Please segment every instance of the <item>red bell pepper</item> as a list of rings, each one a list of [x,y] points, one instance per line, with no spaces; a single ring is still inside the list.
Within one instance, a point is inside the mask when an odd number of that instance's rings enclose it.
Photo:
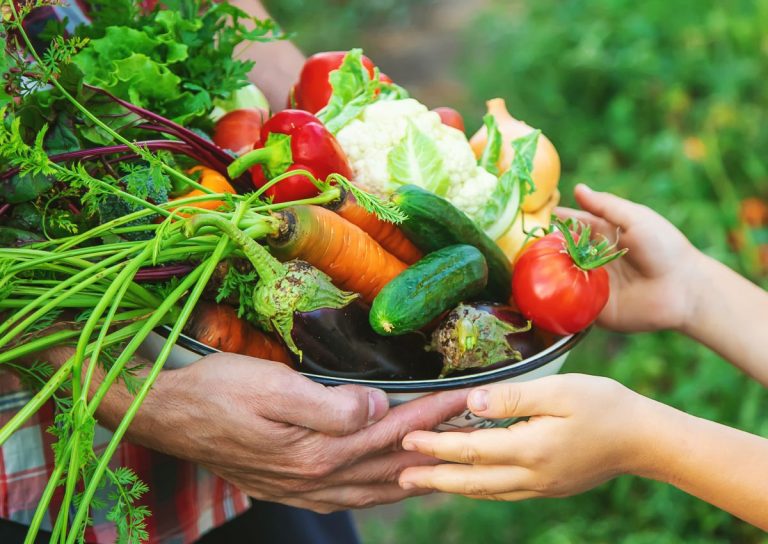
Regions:
[[[300,109],[315,113],[327,105],[332,95],[332,87],[329,80],[329,73],[339,68],[348,52],[344,51],[334,51],[315,54],[307,59],[301,71],[299,80],[291,89],[288,107]],[[374,77],[375,64],[363,54],[362,59],[363,65],[367,70],[370,77]],[[392,83],[392,79],[384,74],[379,74],[379,80],[385,83]]]
[[[240,157],[229,166],[228,173],[237,177],[249,169],[255,187],[259,188],[275,177],[289,171],[306,170],[318,179],[326,179],[330,174],[337,173],[349,179],[352,173],[344,153],[335,138],[315,116],[303,110],[283,110],[270,118],[261,128],[260,141],[255,144],[253,150]],[[280,181],[264,192],[276,202],[284,202],[314,197],[320,191],[305,175],[297,174]]]

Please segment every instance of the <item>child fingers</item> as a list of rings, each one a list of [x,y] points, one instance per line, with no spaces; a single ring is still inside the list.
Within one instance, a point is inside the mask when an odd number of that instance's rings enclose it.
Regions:
[[[445,461],[474,465],[519,464],[521,460],[516,453],[525,449],[520,442],[521,434],[514,426],[509,429],[503,428],[479,430],[470,433],[450,432],[439,433],[420,431],[409,433],[403,440],[404,449],[432,456]]]
[[[636,223],[642,217],[644,207],[640,205],[607,192],[601,192],[595,191],[584,184],[578,184],[575,189],[574,194],[579,206],[586,211],[626,230],[630,228],[631,224]]]
[[[406,469],[400,476],[400,486],[407,490],[416,488],[425,489],[432,489],[445,492],[486,498],[491,496],[521,491],[527,491],[531,489],[532,479],[532,473],[527,469],[521,467],[499,465],[481,466],[444,464],[431,467],[417,467]]]
[[[563,399],[569,396],[568,375],[555,375],[524,382],[483,386],[470,392],[468,398],[468,407],[474,413],[483,417],[496,418],[506,418],[544,415],[563,416],[569,415],[569,411]]]

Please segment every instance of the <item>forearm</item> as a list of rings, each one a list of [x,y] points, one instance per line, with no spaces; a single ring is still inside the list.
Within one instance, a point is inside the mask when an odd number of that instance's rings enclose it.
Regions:
[[[768,530],[768,494],[765,489],[768,482],[768,439],[756,436],[687,414],[648,399],[648,406],[644,414],[645,428],[642,452],[632,472],[637,475],[663,481],[714,505],[764,530]]]
[[[252,81],[260,88],[267,98],[273,110],[277,111],[286,107],[290,89],[297,79],[304,61],[304,56],[294,44],[287,40],[281,40],[275,42],[250,44],[238,52],[239,58],[255,61],[256,65],[249,75]],[[262,3],[255,0],[230,0],[231,4],[259,18],[270,18]]]
[[[711,258],[703,256],[700,269],[701,277],[697,283],[702,286],[689,318],[681,331],[711,348],[755,379],[768,387],[768,360],[761,342],[768,334],[768,293],[739,275],[724,265]]]

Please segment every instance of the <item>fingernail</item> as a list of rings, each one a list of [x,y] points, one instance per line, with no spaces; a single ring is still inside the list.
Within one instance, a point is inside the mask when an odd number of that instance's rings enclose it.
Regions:
[[[381,419],[387,411],[389,406],[389,402],[385,392],[377,389],[369,391],[368,402],[368,422],[372,423]]]
[[[414,442],[410,441],[405,441],[407,442],[403,442],[402,446],[404,450],[409,451],[415,451],[416,449],[416,445]]]
[[[593,189],[586,184],[584,183],[578,183],[577,186],[581,190],[585,192],[590,193],[594,192]]]
[[[400,487],[405,490],[410,490],[415,488],[416,487],[413,483],[405,481],[406,482],[400,482]]]
[[[484,411],[488,408],[488,391],[483,389],[478,389],[470,393],[468,400],[469,408],[475,413],[479,412]]]

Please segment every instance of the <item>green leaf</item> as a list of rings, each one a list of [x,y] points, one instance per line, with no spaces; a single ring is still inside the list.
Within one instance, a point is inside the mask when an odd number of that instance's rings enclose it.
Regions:
[[[516,177],[525,183],[524,194],[529,194],[535,190],[535,184],[532,177],[533,163],[536,152],[539,137],[541,134],[541,130],[534,130],[528,134],[512,141],[511,144],[514,150],[514,156],[510,169]]]
[[[52,155],[74,151],[81,149],[80,143],[74,130],[71,120],[68,115],[62,113],[57,119],[55,123],[45,139],[45,147],[48,153]]]
[[[4,76],[11,67],[11,63],[10,56],[7,54],[6,49],[7,42],[5,33],[0,32],[0,108],[11,103],[12,98],[5,90],[5,86],[6,79]]]
[[[483,119],[487,132],[487,142],[482,155],[478,163],[484,169],[495,176],[499,176],[499,163],[503,141],[502,136],[494,116],[490,114],[486,114]]]
[[[17,247],[44,240],[44,238],[39,234],[20,229],[0,226],[0,247]]]
[[[500,238],[514,222],[519,212],[522,191],[521,180],[515,176],[514,172],[510,169],[501,176],[492,194],[486,203],[482,214],[474,220],[480,228],[493,240]]]
[[[0,202],[4,202],[12,204],[17,204],[33,200],[53,187],[53,181],[49,176],[42,174],[28,174],[26,175],[18,174],[8,179],[0,180]]]
[[[405,137],[388,153],[388,170],[391,182],[401,185],[412,184],[422,187],[440,196],[445,196],[450,185],[450,181],[438,148],[435,142],[420,130],[409,120]]]
[[[537,130],[510,142],[515,152],[511,166],[500,178],[481,215],[476,221],[479,227],[483,229],[492,239],[498,239],[507,231],[516,218],[523,195],[533,190],[534,186],[531,174],[539,136],[541,132]],[[488,114],[485,118],[486,124],[489,129],[489,145],[491,136],[491,126],[495,127],[495,121],[489,124]]]
[[[317,116],[326,126],[334,134],[359,115],[365,106],[377,101],[377,91],[382,86],[378,79],[378,71],[375,72],[375,76],[372,80],[367,69],[362,63],[362,49],[353,49],[345,56],[341,66],[330,73],[329,78],[333,91],[327,106],[317,113]]]

